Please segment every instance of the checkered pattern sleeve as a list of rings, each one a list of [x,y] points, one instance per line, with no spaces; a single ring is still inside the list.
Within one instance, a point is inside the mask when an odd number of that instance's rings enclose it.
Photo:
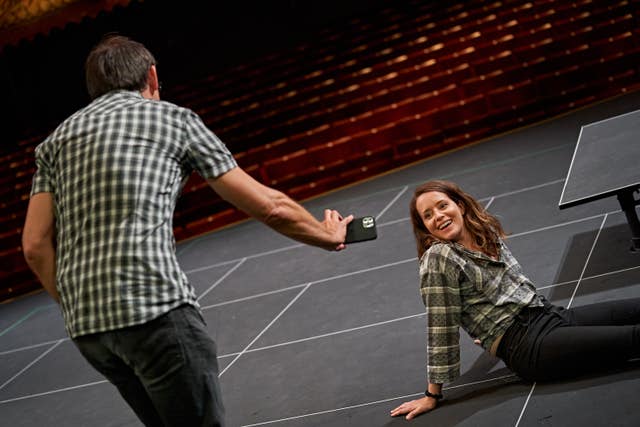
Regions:
[[[447,383],[452,381],[460,375],[459,327],[461,323],[461,300],[458,279],[461,270],[457,263],[450,257],[451,247],[444,245],[434,245],[423,256],[420,269],[421,283],[421,294],[426,308],[427,320],[427,376],[430,383]]]
[[[187,110],[186,115],[185,125],[187,144],[187,160],[190,167],[194,169],[204,178],[215,178],[223,174],[236,167],[237,165],[231,153],[224,144],[212,131],[207,128],[198,115],[191,111]]]
[[[52,162],[50,158],[50,151],[48,146],[44,143],[38,146],[35,151],[35,160],[37,168],[32,181],[31,196],[40,193],[46,192],[53,193],[54,189],[53,169]]]

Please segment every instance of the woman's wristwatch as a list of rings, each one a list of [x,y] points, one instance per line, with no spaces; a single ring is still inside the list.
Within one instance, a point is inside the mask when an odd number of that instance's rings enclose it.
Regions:
[[[437,400],[441,400],[443,397],[443,395],[442,394],[438,394],[430,393],[427,388],[424,393],[425,395],[425,396],[433,398]]]

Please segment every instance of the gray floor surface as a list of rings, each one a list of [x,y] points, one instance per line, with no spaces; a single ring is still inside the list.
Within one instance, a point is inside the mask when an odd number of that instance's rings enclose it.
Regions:
[[[375,241],[351,245],[343,252],[331,253],[298,244],[250,221],[179,244],[179,259],[197,291],[210,334],[218,342],[222,389],[230,426],[399,426],[408,423],[402,418],[391,418],[388,411],[403,401],[419,397],[425,387],[425,314],[418,290],[417,260],[408,214],[408,204],[415,186],[431,178],[451,179],[480,200],[499,218],[510,235],[507,243],[541,293],[553,302],[574,307],[600,301],[640,296],[640,255],[628,252],[630,233],[615,197],[561,211],[556,207],[581,125],[640,108],[640,93],[634,93],[434,158],[304,203],[318,218],[326,206],[348,214],[377,216],[379,238]],[[14,426],[139,426],[139,422],[117,393],[81,356],[65,334],[59,309],[42,292],[0,306],[0,425]],[[445,387],[446,401],[434,411],[411,421],[414,426],[639,426],[640,362],[631,362],[627,368],[552,384],[532,383],[518,379],[498,360],[479,349],[463,331],[461,339],[462,377]]]

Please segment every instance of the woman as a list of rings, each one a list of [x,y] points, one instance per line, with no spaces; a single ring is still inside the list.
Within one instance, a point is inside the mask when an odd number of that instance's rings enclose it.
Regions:
[[[460,365],[459,346],[459,327],[463,328],[484,348],[503,360],[508,367],[521,377],[532,381],[558,379],[598,368],[615,366],[640,356],[640,299],[609,302],[569,309],[555,306],[540,296],[502,240],[505,234],[499,221],[481,207],[479,203],[453,183],[445,181],[431,181],[417,187],[410,205],[411,217],[420,261],[421,293],[427,312],[427,367],[428,385],[423,398],[404,403],[391,411],[391,416],[405,415],[409,419],[435,408],[442,395],[442,384],[450,382],[459,376]]]

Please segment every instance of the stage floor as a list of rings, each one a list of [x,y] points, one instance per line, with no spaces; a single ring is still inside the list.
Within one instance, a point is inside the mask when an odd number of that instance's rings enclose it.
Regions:
[[[557,206],[581,125],[640,108],[640,93],[634,93],[431,159],[304,203],[319,218],[324,208],[337,208],[342,214],[373,215],[377,217],[378,240],[350,245],[345,251],[335,254],[295,243],[252,220],[178,245],[179,259],[197,291],[210,334],[218,344],[222,388],[229,426],[402,426],[407,420],[389,417],[389,411],[403,401],[420,397],[426,385],[425,311],[420,297],[415,247],[408,215],[408,204],[415,186],[429,179],[440,178],[452,180],[484,203],[501,221],[510,235],[506,242],[540,292],[554,303],[573,307],[606,300],[640,296],[640,253],[630,253],[630,231],[615,197],[561,211]],[[59,308],[42,292],[0,306],[0,411],[3,426],[137,426],[141,424],[113,387],[84,361],[65,333]],[[411,421],[412,426],[639,426],[640,361],[631,362],[628,368],[556,383],[530,383],[515,377],[502,362],[485,353],[462,331],[461,336],[462,377],[443,389],[447,399],[435,410]]]

